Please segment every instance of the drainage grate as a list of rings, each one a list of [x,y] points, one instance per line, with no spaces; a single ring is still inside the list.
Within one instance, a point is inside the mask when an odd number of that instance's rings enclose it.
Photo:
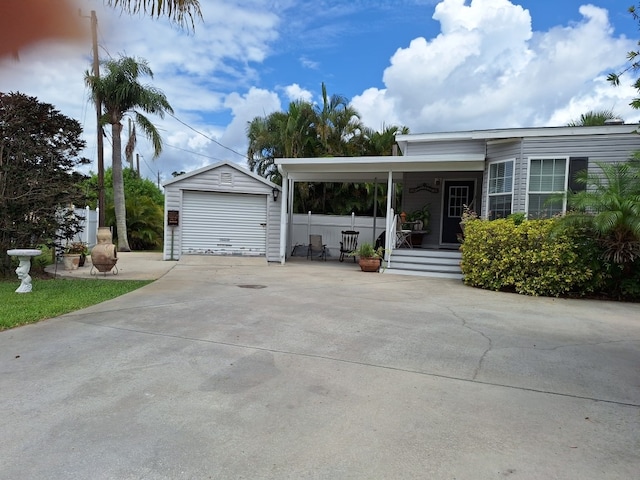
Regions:
[[[266,286],[264,285],[238,285],[238,287],[242,288],[255,289],[259,289],[266,288]]]

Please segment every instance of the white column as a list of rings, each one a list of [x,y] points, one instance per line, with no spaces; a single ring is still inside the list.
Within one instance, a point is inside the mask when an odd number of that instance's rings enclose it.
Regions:
[[[390,233],[391,233],[391,226],[394,219],[392,217],[392,210],[391,208],[393,192],[393,174],[391,170],[388,173],[387,206],[386,207],[386,221],[385,240],[386,258],[391,249],[392,241]]]
[[[88,245],[89,245],[89,241],[90,219],[90,207],[86,205],[85,209],[85,213],[84,232],[84,238],[85,236],[84,243]]]
[[[285,264],[286,254],[287,232],[287,209],[289,202],[289,191],[288,187],[289,183],[287,174],[283,172],[282,175],[282,190],[281,213],[280,240],[280,260],[281,264]]]

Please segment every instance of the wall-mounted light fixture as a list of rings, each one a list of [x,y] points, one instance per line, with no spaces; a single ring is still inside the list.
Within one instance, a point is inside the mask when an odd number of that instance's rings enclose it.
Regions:
[[[274,202],[276,202],[279,196],[280,190],[278,188],[274,187],[272,190],[273,198]]]

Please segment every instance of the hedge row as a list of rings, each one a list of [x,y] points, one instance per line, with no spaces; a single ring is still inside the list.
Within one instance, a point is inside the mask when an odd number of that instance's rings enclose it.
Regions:
[[[598,260],[599,252],[595,242],[578,230],[556,228],[556,219],[539,220],[516,222],[512,219],[501,219],[493,221],[475,220],[466,223],[462,248],[462,269],[465,284],[482,288],[499,291],[514,291],[518,293],[530,295],[559,296],[563,295],[580,296],[592,293],[602,282],[601,267]]]

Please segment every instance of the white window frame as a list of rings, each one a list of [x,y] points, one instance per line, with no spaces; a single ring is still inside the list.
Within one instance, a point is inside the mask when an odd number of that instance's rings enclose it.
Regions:
[[[553,194],[566,193],[568,186],[570,157],[558,155],[559,156],[532,156],[528,157],[528,163],[526,184],[525,211],[528,219],[529,216],[529,199],[531,193],[536,194],[549,195]],[[531,164],[533,160],[562,160],[565,159],[565,170],[563,190],[559,191],[542,191],[530,192]],[[562,202],[562,214],[566,213],[566,208],[567,200],[565,195]]]
[[[513,213],[514,194],[515,180],[515,157],[510,159],[506,159],[489,163],[487,169],[487,185],[486,214],[486,218],[489,218],[490,212],[490,197],[511,195],[511,210],[510,214]],[[491,183],[491,166],[502,163],[507,163],[512,162],[512,180],[509,192],[494,193],[490,193]]]

